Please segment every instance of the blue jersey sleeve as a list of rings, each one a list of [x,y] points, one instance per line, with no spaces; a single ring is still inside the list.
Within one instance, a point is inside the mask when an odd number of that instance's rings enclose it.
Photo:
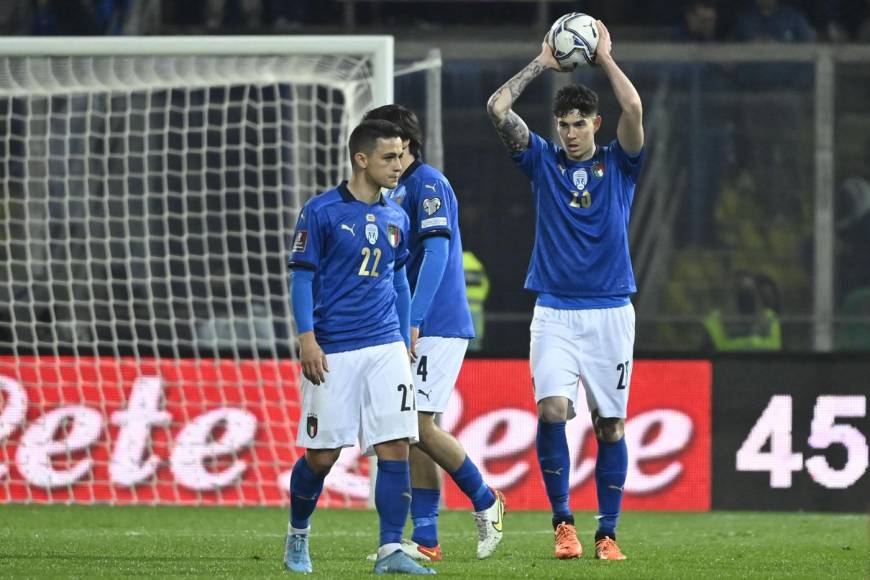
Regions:
[[[406,346],[410,346],[410,305],[411,301],[410,288],[404,267],[396,271],[394,277],[394,288],[397,294],[396,301],[396,309],[399,320],[401,334]]]
[[[449,240],[440,236],[433,236],[423,241],[424,254],[411,304],[411,325],[417,327],[421,325],[431,305],[435,295],[441,284],[448,259],[449,249]]]
[[[615,155],[617,164],[623,174],[628,176],[632,182],[636,183],[642,167],[645,156],[645,149],[641,149],[641,151],[633,155],[629,154],[623,150],[618,140],[615,139],[611,144],[611,150]]]
[[[449,237],[452,235],[451,226],[454,220],[450,219],[456,210],[453,201],[455,197],[449,184],[442,179],[431,178],[422,180],[415,202],[417,221],[419,225],[417,233],[420,239],[436,235],[440,235]]]
[[[307,203],[297,220],[289,264],[290,268],[307,268],[315,271],[319,268],[321,259],[323,234],[320,230],[320,225],[318,215]]]
[[[299,334],[312,331],[314,327],[313,320],[314,303],[313,302],[313,291],[314,271],[304,268],[299,268],[293,272],[291,279],[291,306],[293,315],[297,328]]]
[[[540,160],[543,152],[549,147],[548,142],[536,133],[530,131],[528,148],[522,151],[511,154],[513,159],[526,176],[530,179],[534,178],[536,171],[540,164]]]

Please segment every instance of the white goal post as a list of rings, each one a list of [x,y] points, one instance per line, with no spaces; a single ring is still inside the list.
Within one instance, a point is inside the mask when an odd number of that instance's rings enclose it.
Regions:
[[[288,474],[296,458],[295,433],[299,419],[298,378],[287,288],[286,249],[299,208],[311,195],[332,187],[349,173],[346,138],[366,110],[393,101],[393,38],[388,36],[41,38],[0,39],[0,444],[0,501],[286,505]],[[364,505],[368,496],[367,462],[347,451],[331,477],[323,500],[328,505]]]

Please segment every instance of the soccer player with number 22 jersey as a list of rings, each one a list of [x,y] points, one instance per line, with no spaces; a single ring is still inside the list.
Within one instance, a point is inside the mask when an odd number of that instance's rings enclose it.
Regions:
[[[295,464],[290,478],[291,507],[284,559],[286,570],[308,574],[314,569],[309,554],[310,521],[327,476],[343,448],[359,443],[362,450],[379,458],[374,494],[380,522],[380,543],[373,573],[434,574],[434,570],[419,565],[401,549],[401,536],[410,508],[409,444],[419,439],[414,387],[409,364],[409,331],[410,292],[405,271],[409,220],[402,208],[382,195],[381,188],[396,188],[402,169],[403,142],[401,129],[388,121],[374,120],[361,123],[349,136],[349,151],[353,168],[352,179],[307,201],[298,218],[289,265],[293,271],[291,286],[292,307],[300,342],[300,360],[303,374],[301,415],[297,443],[307,451]]]

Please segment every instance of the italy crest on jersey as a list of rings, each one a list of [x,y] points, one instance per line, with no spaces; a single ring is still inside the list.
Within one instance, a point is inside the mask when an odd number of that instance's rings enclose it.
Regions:
[[[595,178],[600,178],[604,176],[604,165],[599,161],[595,161],[591,167],[592,173]]]
[[[578,190],[583,191],[588,183],[588,175],[584,167],[577,170],[573,173],[572,178],[573,183]]]
[[[388,234],[390,245],[394,248],[398,246],[400,240],[400,236],[399,227],[393,224],[388,224]]]
[[[366,225],[365,230],[365,234],[368,241],[371,245],[375,245],[378,239],[378,229],[376,224],[370,223]]]

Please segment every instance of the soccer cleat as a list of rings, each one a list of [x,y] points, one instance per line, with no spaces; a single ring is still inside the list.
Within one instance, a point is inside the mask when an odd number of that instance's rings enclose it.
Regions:
[[[478,529],[477,559],[484,559],[491,556],[501,541],[503,536],[503,521],[506,503],[504,496],[500,491],[493,490],[496,499],[493,505],[489,508],[480,512],[472,512]]]
[[[443,556],[440,545],[431,548],[417,544],[416,542],[403,538],[401,541],[401,549],[409,556],[413,559],[423,561],[443,561]],[[377,553],[366,556],[368,560],[373,561],[377,560]]]
[[[414,559],[434,562],[443,560],[443,555],[442,550],[439,544],[433,547],[422,546],[410,540],[403,539],[401,545],[404,552]]]
[[[627,560],[626,556],[621,551],[615,540],[607,536],[595,542],[595,558],[603,560]]]
[[[435,570],[421,566],[417,563],[407,554],[403,550],[399,549],[387,556],[376,561],[373,571],[375,575],[392,574],[432,575],[436,574]]]
[[[582,547],[577,537],[575,526],[564,522],[559,523],[555,531],[555,556],[559,559],[567,559],[578,558],[582,556]]]
[[[288,534],[286,539],[285,548],[284,565],[286,569],[292,572],[308,574],[313,571],[311,560],[309,554],[309,538],[308,534]]]

